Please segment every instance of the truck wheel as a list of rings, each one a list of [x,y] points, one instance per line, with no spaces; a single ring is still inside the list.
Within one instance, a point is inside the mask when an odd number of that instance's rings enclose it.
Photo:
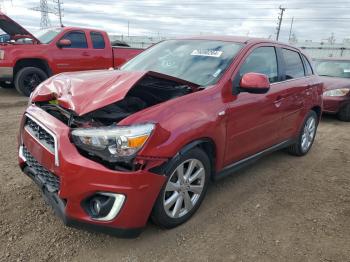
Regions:
[[[20,93],[26,96],[30,96],[30,95],[39,84],[48,78],[47,74],[41,69],[36,67],[26,67],[22,69],[16,74],[15,78],[15,82],[14,82],[16,90]]]
[[[154,223],[164,228],[173,228],[187,221],[196,212],[205,196],[209,182],[210,172],[210,162],[208,156],[200,148],[195,148],[180,156],[172,165],[169,172],[165,174],[168,178],[161,191],[157,199],[152,212],[151,218]]]
[[[297,142],[288,148],[287,147],[287,152],[293,155],[298,156],[303,156],[307,154],[311,148],[315,138],[318,125],[318,117],[315,111],[310,111],[305,120],[303,124],[298,137]]]
[[[6,89],[13,88],[14,86],[12,82],[0,81],[0,87]]]
[[[338,119],[342,121],[350,122],[350,103],[347,104],[341,108],[337,115]]]

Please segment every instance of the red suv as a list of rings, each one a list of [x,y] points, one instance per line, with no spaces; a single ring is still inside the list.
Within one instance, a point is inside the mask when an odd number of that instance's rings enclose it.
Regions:
[[[96,71],[60,74],[45,81],[34,91],[22,121],[19,139],[19,162],[21,169],[39,185],[44,196],[67,225],[96,229],[122,236],[137,236],[150,217],[157,224],[168,229],[177,226],[188,220],[198,209],[206,193],[209,181],[232,173],[268,153],[284,148],[294,155],[301,156],[307,154],[313,143],[322,110],[322,85],[318,77],[314,75],[309,59],[296,48],[267,40],[235,37],[202,37],[163,41],[147,50],[126,64],[118,71]]]

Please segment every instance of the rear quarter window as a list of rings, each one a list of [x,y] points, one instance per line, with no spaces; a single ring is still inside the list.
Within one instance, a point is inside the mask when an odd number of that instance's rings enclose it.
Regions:
[[[308,76],[313,75],[313,70],[311,65],[309,61],[306,57],[307,56],[302,55],[304,61],[305,67],[305,74]]]
[[[283,56],[285,63],[285,68],[286,80],[298,78],[303,77],[305,76],[304,67],[303,63],[300,56],[298,52],[283,48],[282,51]]]
[[[91,32],[90,34],[94,50],[95,49],[104,49],[105,47],[105,43],[104,38],[102,34],[97,32]]]

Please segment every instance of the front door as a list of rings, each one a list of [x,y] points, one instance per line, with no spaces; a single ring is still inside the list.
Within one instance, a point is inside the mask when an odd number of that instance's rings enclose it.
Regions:
[[[264,74],[268,76],[271,83],[273,84],[267,94],[239,93],[233,100],[227,104],[227,141],[225,153],[225,165],[228,165],[259,152],[272,146],[279,142],[279,130],[281,127],[281,119],[282,113],[280,108],[283,103],[283,98],[281,94],[284,90],[283,85],[277,84],[280,78],[278,70],[278,62],[275,47],[267,46],[263,46],[255,49],[249,54],[238,72],[239,81],[245,73],[255,72]]]
[[[56,66],[56,73],[75,71],[89,70],[94,62],[91,58],[91,54],[89,52],[88,43],[87,38],[85,32],[81,31],[70,31],[64,35],[61,39],[67,39],[71,41],[71,46],[61,48],[57,47],[53,52],[54,52],[53,56],[56,63],[55,68]]]

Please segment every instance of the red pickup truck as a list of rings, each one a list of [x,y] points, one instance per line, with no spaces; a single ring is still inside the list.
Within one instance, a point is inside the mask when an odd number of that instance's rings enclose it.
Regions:
[[[49,77],[56,74],[64,72],[116,68],[144,50],[127,47],[112,47],[108,36],[106,32],[99,30],[74,27],[51,28],[32,34],[10,18],[4,14],[0,12],[0,28],[8,35],[10,40],[0,44],[0,86],[5,87],[11,87],[14,85],[19,92],[27,96],[29,96],[36,86]]]

